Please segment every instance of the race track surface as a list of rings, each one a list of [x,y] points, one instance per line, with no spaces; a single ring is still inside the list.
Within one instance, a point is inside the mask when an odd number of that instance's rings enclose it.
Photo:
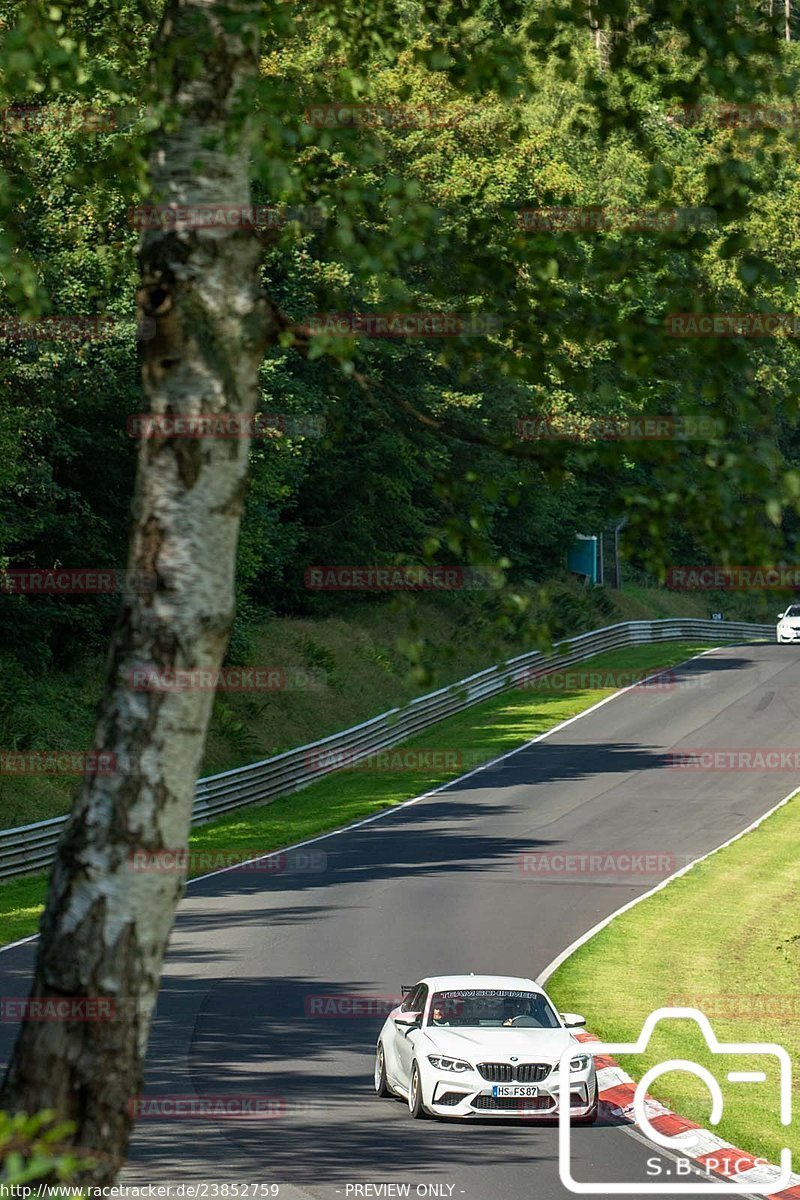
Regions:
[[[800,661],[796,648],[761,645],[722,648],[679,669],[675,690],[640,688],[627,692],[541,741],[417,803],[312,844],[307,851],[325,855],[324,870],[285,872],[231,870],[190,885],[177,915],[150,1045],[146,1097],[200,1095],[273,1097],[277,1115],[270,1119],[146,1119],[138,1123],[123,1183],[200,1181],[279,1184],[283,1198],[404,1195],[466,1197],[470,1200],[565,1200],[558,1174],[556,1127],[527,1124],[413,1122],[403,1101],[377,1101],[371,1089],[372,1054],[382,1015],[347,1015],[348,997],[388,997],[425,974],[459,972],[538,975],[556,955],[594,924],[686,863],[729,839],[778,802],[798,781],[788,772],[679,771],[667,767],[671,748],[792,746],[800,707]],[[574,1132],[576,1177],[592,1181],[645,1180],[645,1161],[658,1152],[621,1128],[603,1123]],[[660,854],[661,870],[640,878],[585,877],[549,878],[520,868],[524,853],[602,851]],[[3,995],[25,995],[35,947],[29,943],[0,954]],[[0,1054],[7,1059],[15,1029],[0,1024]]]

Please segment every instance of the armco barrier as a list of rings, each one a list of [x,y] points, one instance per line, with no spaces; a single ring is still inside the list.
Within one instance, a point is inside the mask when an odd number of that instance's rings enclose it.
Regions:
[[[687,619],[626,622],[583,634],[561,643],[561,653],[546,656],[536,650],[487,669],[447,687],[415,699],[402,708],[393,709],[356,726],[257,763],[198,780],[192,824],[198,824],[245,805],[266,803],[298,790],[339,767],[336,762],[337,752],[349,763],[402,742],[443,719],[557,667],[568,667],[602,652],[631,645],[669,641],[696,641],[721,642],[774,637],[774,625]],[[50,864],[66,817],[62,816],[30,825],[0,831],[0,878],[31,873]],[[319,767],[320,752],[331,756],[331,763]]]

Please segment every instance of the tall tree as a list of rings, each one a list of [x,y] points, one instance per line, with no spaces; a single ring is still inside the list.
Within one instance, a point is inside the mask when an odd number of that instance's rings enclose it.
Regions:
[[[128,567],[156,584],[127,594],[113,638],[94,749],[115,756],[118,770],[86,779],[64,831],[53,872],[37,957],[32,996],[103,996],[120,1005],[120,1019],[93,1023],[25,1023],[2,1090],[2,1105],[14,1111],[50,1109],[77,1124],[76,1146],[100,1155],[88,1178],[109,1184],[124,1161],[163,958],[182,882],[177,876],[155,872],[130,876],[129,857],[134,848],[185,847],[213,693],[206,691],[132,693],[129,672],[145,663],[159,669],[219,669],[233,618],[234,563],[248,464],[248,441],[154,438],[141,440]],[[248,230],[235,227],[156,229],[144,233],[140,253],[142,315],[155,321],[156,337],[143,343],[142,384],[151,412],[252,414],[256,401],[259,362],[276,327],[258,282],[262,247]],[[240,119],[242,86],[256,74],[258,58],[257,24],[246,0],[169,0],[154,48],[155,59],[166,80],[170,132],[159,138],[150,163],[154,202],[196,206],[250,202],[247,122]]]

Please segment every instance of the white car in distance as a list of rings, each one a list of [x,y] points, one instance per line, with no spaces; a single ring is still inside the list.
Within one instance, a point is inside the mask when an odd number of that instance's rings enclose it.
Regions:
[[[576,1054],[570,1061],[570,1117],[572,1124],[593,1124],[598,1114],[597,1078],[592,1054],[569,1031],[586,1024],[582,1016],[558,1013],[543,989],[529,978],[485,975],[450,975],[425,978],[405,992],[401,1005],[390,1013],[380,1032],[376,1048],[374,1084],[378,1097],[394,1094],[406,1098],[413,1117],[502,1118],[553,1118],[559,1111],[559,1062],[566,1049],[574,1044]]]
[[[791,605],[782,613],[778,615],[778,621],[776,631],[776,640],[779,644],[783,643],[800,642],[800,605]]]

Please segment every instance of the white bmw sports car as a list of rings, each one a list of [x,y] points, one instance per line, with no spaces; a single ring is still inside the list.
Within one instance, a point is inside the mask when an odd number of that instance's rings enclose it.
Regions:
[[[778,615],[778,622],[776,628],[776,639],[778,643],[800,642],[800,606],[792,605],[787,608],[784,613]]]
[[[542,1118],[558,1116],[559,1060],[567,1048],[574,1044],[575,1054],[570,1063],[570,1119],[575,1124],[592,1124],[598,1116],[598,1092],[593,1056],[569,1031],[586,1023],[580,1015],[558,1013],[541,987],[528,978],[479,975],[454,975],[425,978],[404,993],[403,1002],[386,1018],[377,1043],[373,1084],[379,1097],[398,1094],[406,1098],[413,1117],[510,1118]]]

